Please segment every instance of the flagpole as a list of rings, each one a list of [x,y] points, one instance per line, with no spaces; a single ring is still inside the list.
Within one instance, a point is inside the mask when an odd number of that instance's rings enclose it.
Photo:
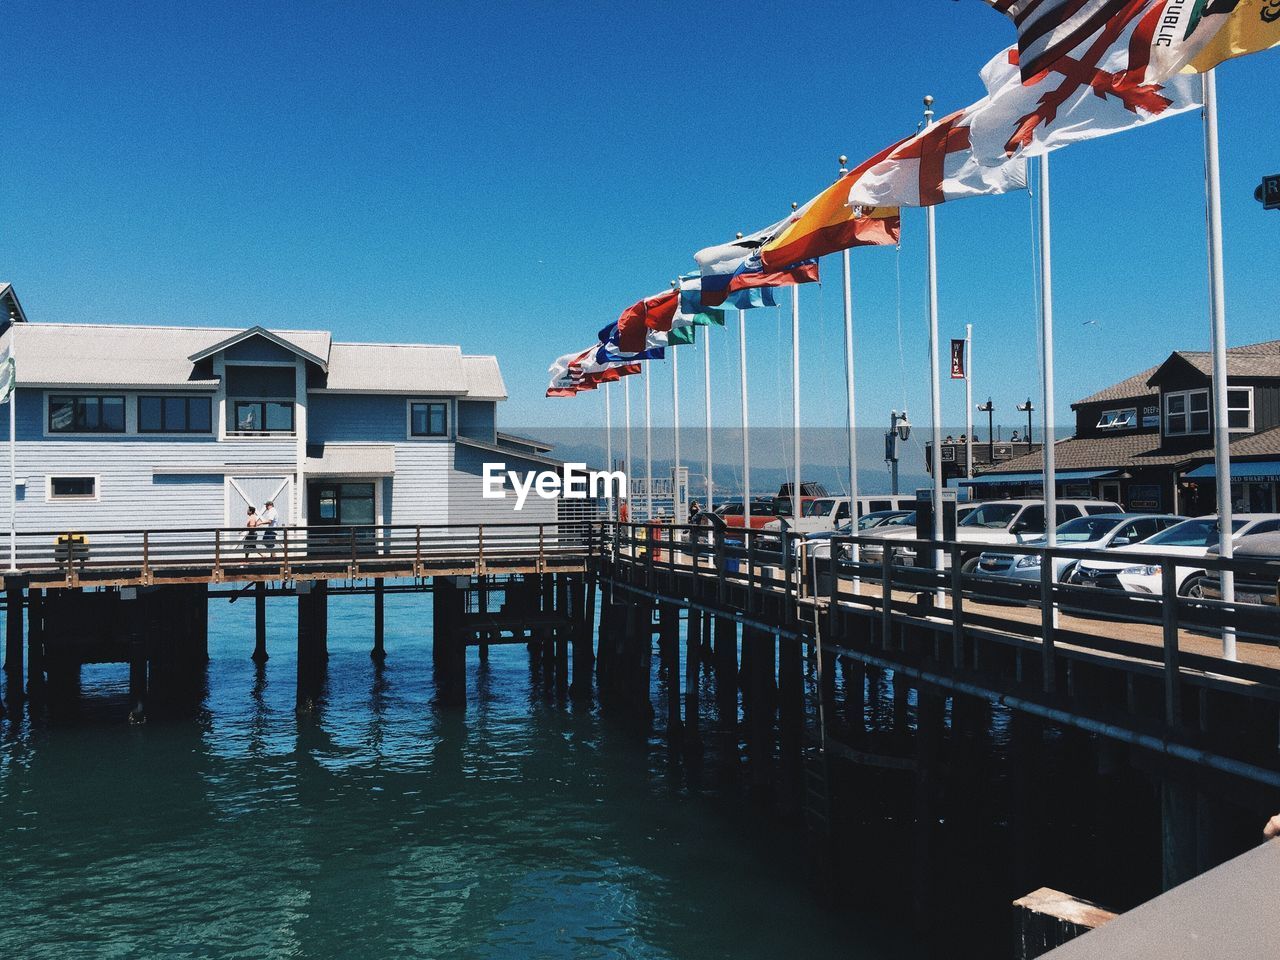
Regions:
[[[966,435],[965,439],[966,457],[966,478],[973,479],[973,418],[972,387],[973,365],[972,332],[972,324],[966,324],[966,345],[965,368],[966,396]]]
[[[751,530],[751,420],[746,403],[746,310],[738,310],[737,315],[737,363],[742,384],[742,529]],[[736,237],[742,239],[741,233]]]
[[[709,513],[714,510],[714,490],[712,477],[713,469],[712,414],[711,369],[710,350],[710,327],[705,331],[703,356],[704,362],[704,394],[706,419],[706,509]]]
[[[606,453],[607,457],[606,472],[612,472],[614,468],[613,457],[611,404],[610,397],[610,384],[606,382],[603,386],[605,424],[606,432]],[[614,509],[615,505],[613,497],[608,498],[608,516],[612,521],[615,513]]]
[[[798,532],[799,521],[802,514],[801,501],[800,402],[800,329],[799,288],[798,284],[791,287],[792,363],[793,448],[793,464],[794,470],[791,501],[792,525]],[[794,201],[791,205],[793,214],[799,205]]]
[[[631,481],[635,474],[632,459],[632,436],[631,425],[632,421],[630,391],[630,377],[623,379],[624,386],[625,440],[625,455],[624,468],[627,479],[627,500],[628,520],[634,522],[629,505]]]
[[[849,494],[850,505],[851,533],[856,535],[858,528],[858,465],[856,443],[856,411],[854,354],[850,251],[846,248],[842,253],[843,279],[843,303],[845,350],[845,367],[848,413]],[[860,549],[856,538],[852,544],[852,560],[855,565],[860,562]],[[839,173],[840,179],[847,175],[847,157],[841,154]]]
[[[651,521],[653,516],[653,493],[651,412],[650,363],[646,363],[644,367],[644,390],[646,470],[645,522]]]
[[[1056,548],[1057,504],[1056,485],[1055,414],[1054,402],[1055,386],[1053,293],[1052,286],[1050,173],[1048,152],[1039,156],[1040,268],[1041,286],[1042,398],[1042,457],[1046,547],[1050,550]],[[1057,624],[1057,607],[1050,612],[1053,624]]]
[[[10,395],[8,399],[9,417],[10,515],[10,526],[9,537],[10,555],[9,572],[17,571],[16,556],[16,364],[11,351],[9,362],[12,368],[11,375]]]
[[[940,543],[943,534],[942,511],[943,490],[941,402],[939,371],[939,349],[935,206],[926,206],[927,268],[927,285],[932,429],[933,505],[932,540]],[[924,101],[925,109],[924,114],[926,130],[933,126],[933,96],[925,96]],[[941,570],[941,550],[936,547],[933,551],[933,569]]]
[[[1202,75],[1204,110],[1204,135],[1208,249],[1210,280],[1213,426],[1220,559],[1229,561],[1233,556],[1233,506],[1231,496],[1230,429],[1227,407],[1227,370],[1221,198],[1216,80],[1216,71],[1211,69]],[[1221,572],[1221,599],[1229,605],[1235,602],[1234,572],[1224,568]],[[1231,661],[1237,659],[1235,629],[1225,626],[1222,632],[1223,656]]]
[[[678,361],[679,351],[677,347],[671,350],[672,364],[673,432],[673,441],[674,459],[672,477],[672,522],[678,524],[683,523],[680,495],[680,470],[681,452],[680,445],[679,380]]]

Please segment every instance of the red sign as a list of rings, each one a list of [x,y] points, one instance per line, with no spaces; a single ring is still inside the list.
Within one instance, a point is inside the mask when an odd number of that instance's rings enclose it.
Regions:
[[[966,359],[965,355],[966,343],[965,339],[951,339],[951,379],[966,379]]]

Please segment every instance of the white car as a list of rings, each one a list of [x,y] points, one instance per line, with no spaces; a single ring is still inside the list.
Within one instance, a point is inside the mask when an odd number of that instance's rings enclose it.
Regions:
[[[839,525],[848,521],[850,517],[850,503],[848,497],[821,497],[802,501],[801,517],[794,521],[789,517],[772,520],[765,524],[762,529],[768,533],[779,533],[784,530],[799,534],[807,534],[835,530]]]
[[[901,526],[906,525],[914,529],[915,517],[914,511],[904,510],[884,510],[864,514],[858,521],[859,533],[875,531],[870,535],[879,535],[891,530],[896,530]],[[831,554],[831,540],[835,537],[850,536],[851,525],[847,522],[835,530],[806,535],[805,542],[808,556],[814,559],[823,560],[829,559]]]
[[[1045,501],[1038,499],[1011,499],[968,504],[958,508],[957,541],[963,544],[971,544],[979,549],[964,550],[963,573],[977,573],[981,548],[989,545],[1028,544],[1045,536]],[[1125,512],[1119,505],[1108,501],[1073,499],[1061,499],[1057,501],[1057,526],[1086,515]],[[908,531],[885,533],[889,538],[916,539],[914,526]],[[894,554],[909,563],[915,552],[912,548],[895,549]],[[880,551],[877,547],[872,549],[878,558]]]
[[[1170,515],[1105,513],[1082,516],[1061,525],[1055,530],[1058,545],[1075,549],[1107,549],[1141,542],[1187,518]],[[1042,562],[1039,554],[1016,554],[994,550],[981,553],[977,570],[984,576],[1040,582]],[[1053,576],[1056,581],[1063,581],[1078,561],[1064,557],[1055,557]],[[1028,546],[1046,546],[1048,541],[1043,538],[1029,542]]]
[[[1119,547],[1109,551],[1117,559],[1080,561],[1071,575],[1070,582],[1079,585],[1123,590],[1135,594],[1158,595],[1162,592],[1162,565],[1125,559],[1125,553],[1150,554],[1188,561],[1176,564],[1176,582],[1179,595],[1197,597],[1202,595],[1199,581],[1206,571],[1194,561],[1204,558],[1219,539],[1219,527],[1216,515],[1187,520],[1165,530],[1142,543]],[[1247,534],[1280,531],[1280,514],[1246,514],[1232,518],[1232,541]]]

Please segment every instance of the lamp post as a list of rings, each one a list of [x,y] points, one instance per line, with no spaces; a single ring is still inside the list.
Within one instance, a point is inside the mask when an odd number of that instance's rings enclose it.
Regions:
[[[1025,438],[1028,444],[1028,450],[1030,453],[1030,446],[1032,439],[1032,414],[1035,409],[1030,396],[1025,403],[1016,405],[1016,410],[1027,413],[1027,430]]]
[[[977,411],[988,413],[989,425],[989,464],[994,464],[994,436],[993,413],[994,407],[990,396],[986,402],[977,406]]]
[[[885,436],[885,461],[889,464],[891,472],[891,493],[896,496],[899,491],[897,444],[909,440],[912,428],[905,409],[900,413],[895,410],[891,411],[890,429]],[[935,469],[937,469],[936,459],[941,454],[935,451]]]

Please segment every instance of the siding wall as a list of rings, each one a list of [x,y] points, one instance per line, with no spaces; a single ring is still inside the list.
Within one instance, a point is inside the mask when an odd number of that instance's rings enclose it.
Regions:
[[[138,434],[43,437],[44,390],[18,390],[17,477],[27,481],[16,506],[17,528],[24,531],[221,526],[224,522],[225,500],[223,476],[225,464],[281,465],[281,474],[292,473],[295,451],[294,438],[218,441],[213,437],[152,437]],[[97,476],[98,501],[48,501],[45,493],[49,476]],[[9,509],[8,483],[0,483],[0,510]],[[8,442],[8,420],[5,414],[0,439]]]
[[[460,400],[457,404],[458,415],[457,434],[492,444],[496,442],[496,403],[491,401],[474,401]]]
[[[456,444],[449,479],[450,522],[459,523],[555,523],[557,515],[557,500],[543,500],[532,492],[526,499],[522,510],[516,511],[516,494],[508,488],[504,499],[483,499],[483,465],[487,462],[505,462],[507,470],[528,470],[539,471],[550,469],[544,465],[523,460],[517,455],[492,453]]]

